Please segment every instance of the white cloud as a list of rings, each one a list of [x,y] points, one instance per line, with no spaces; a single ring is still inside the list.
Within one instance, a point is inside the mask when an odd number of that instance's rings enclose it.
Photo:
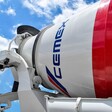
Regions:
[[[70,18],[70,16],[80,13],[82,10],[83,12],[83,9],[88,7],[92,4],[87,5],[89,4],[87,4],[82,0],[78,0],[77,2],[75,1],[76,2],[72,4],[72,8],[67,6],[67,7],[62,8],[62,13],[58,15],[55,16],[53,22],[55,24],[63,21],[67,19],[68,18]]]
[[[4,50],[8,49],[8,45],[10,41],[10,40],[5,38],[1,36],[0,37],[0,51],[3,50]]]
[[[0,3],[3,3],[4,1],[5,0],[0,0]]]
[[[32,14],[35,13],[39,16],[43,16],[43,15],[49,18],[52,18],[52,14],[51,10],[56,8],[58,6],[63,7],[69,2],[66,0],[61,1],[63,0],[50,0],[52,1],[46,0],[37,0],[39,1],[35,0],[24,0],[23,3],[24,6],[30,10]]]
[[[16,16],[16,11],[12,8],[10,7],[6,10],[0,10],[1,13],[4,13],[8,15]]]
[[[37,2],[35,3],[41,7],[47,7],[48,6],[50,2],[47,0],[40,0]]]
[[[40,16],[43,15],[47,16],[45,17],[49,17],[48,11],[46,14],[45,11],[42,10],[41,7],[36,6],[35,2],[30,1],[28,0],[24,0],[23,5],[30,10],[32,14],[35,13]]]
[[[9,42],[10,44],[11,39],[7,39],[2,36],[0,36],[0,51],[4,50],[8,50]],[[15,48],[16,47],[17,48],[16,44],[13,42],[11,48]]]
[[[78,13],[79,11],[88,6],[88,4],[86,4],[84,0],[70,0],[72,1],[68,0],[49,0],[51,1],[47,0],[24,0],[23,3],[24,6],[30,10],[32,14],[37,14],[39,16],[43,16],[47,17],[50,21],[53,21],[53,23],[56,23],[64,21],[66,19],[74,14]],[[54,15],[53,11],[56,11],[57,7],[59,7],[61,11],[61,13],[60,14],[56,14]]]
[[[36,0],[36,4],[41,7],[44,8],[55,8],[57,5],[61,7],[66,6],[64,5],[68,3],[68,0],[51,0],[49,3],[49,0],[38,0],[38,3]]]
[[[13,8],[9,7],[6,11],[6,14],[15,16],[16,14],[15,10]]]
[[[70,17],[70,16],[74,14],[74,11],[71,9],[65,8],[64,10],[63,8],[62,14],[56,15],[54,18],[53,23],[58,23],[63,21]]]

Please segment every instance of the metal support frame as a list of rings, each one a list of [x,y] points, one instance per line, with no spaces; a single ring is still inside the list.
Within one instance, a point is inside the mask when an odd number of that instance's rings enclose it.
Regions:
[[[45,101],[44,96],[46,93],[42,94],[39,89],[37,89],[33,88],[33,80],[35,75],[34,74],[34,70],[35,72],[34,68],[28,67],[28,66],[24,59],[18,54],[12,51],[7,50],[9,51],[1,51],[0,54],[1,54],[0,57],[0,61],[1,69],[3,69],[13,67],[12,70],[14,78],[14,80],[19,82],[19,87],[15,95],[13,96],[10,96],[10,93],[5,94],[5,95],[1,100],[1,97],[0,96],[0,101],[1,101],[0,104],[5,103],[6,103],[9,105],[3,108],[0,108],[1,111],[7,109],[11,107],[9,106],[11,106],[9,102],[12,101],[19,99],[20,103],[21,109],[22,112],[37,112],[39,111],[44,112],[46,107],[45,105]],[[12,95],[14,95],[12,94],[16,92],[11,92]],[[41,82],[41,78],[39,81],[40,81],[39,83]],[[39,80],[36,80],[37,84],[38,83],[37,81]],[[40,99],[42,100],[37,100]],[[0,95],[2,96],[4,95]]]

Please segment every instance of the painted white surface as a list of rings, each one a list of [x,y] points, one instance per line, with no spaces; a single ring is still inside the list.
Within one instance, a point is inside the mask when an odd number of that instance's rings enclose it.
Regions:
[[[90,98],[90,99],[83,98],[79,100],[80,99],[74,98],[55,98],[51,97],[50,99],[50,97],[46,99],[47,108],[47,112],[112,112],[112,99],[94,99]]]
[[[73,96],[91,97],[95,97],[94,85],[93,81],[92,64],[92,47],[93,31],[95,18],[98,5],[98,3],[87,9],[83,10],[83,11],[69,19],[65,26],[66,26],[63,34],[61,43],[60,52],[61,60],[60,65],[62,72],[62,79],[57,79],[67,90],[70,95]],[[48,75],[47,77],[45,66],[47,66],[53,75],[53,66],[54,68],[53,61],[53,47],[56,33],[58,30],[62,25],[62,23],[60,24],[54,25],[54,26],[45,31],[45,33],[39,39],[38,44],[36,50],[36,65],[38,73],[42,76],[43,80],[52,88],[57,89],[56,87],[52,85],[48,79]]]
[[[37,36],[38,35],[34,36],[31,36],[33,37],[27,38],[25,39],[20,46],[20,50],[19,48],[20,51],[20,54],[25,60],[30,67],[32,66],[32,52],[35,39]]]

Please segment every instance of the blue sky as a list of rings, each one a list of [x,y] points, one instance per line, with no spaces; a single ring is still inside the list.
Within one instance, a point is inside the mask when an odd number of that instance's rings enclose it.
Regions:
[[[16,28],[20,25],[24,24],[25,25],[30,25],[35,27],[41,30],[43,28],[47,26],[47,25],[54,24],[61,22],[69,17],[74,14],[78,13],[78,11],[89,6],[98,0],[0,0],[0,50],[7,49],[8,44],[13,37],[15,37],[16,33]],[[3,72],[0,72],[0,94],[3,93],[5,93],[11,91],[12,86],[13,82],[13,78],[11,74],[11,71],[7,69]],[[4,112],[20,112],[19,102],[17,101],[16,101],[12,103],[12,108],[9,109]]]

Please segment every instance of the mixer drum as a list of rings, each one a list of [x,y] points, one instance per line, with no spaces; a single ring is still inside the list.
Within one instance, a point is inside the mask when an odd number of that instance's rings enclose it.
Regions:
[[[41,76],[43,80],[43,84],[50,88],[58,90],[58,91],[67,96],[72,97],[100,97],[104,98],[108,97],[112,97],[112,41],[112,1],[108,0],[102,0],[102,1],[90,6],[90,7],[86,8],[75,15],[69,19],[65,20],[63,23],[59,23],[55,25],[48,27],[39,33],[38,35],[28,39],[24,42],[20,48],[20,53],[26,60],[29,65],[35,67],[37,72],[37,74]]]

